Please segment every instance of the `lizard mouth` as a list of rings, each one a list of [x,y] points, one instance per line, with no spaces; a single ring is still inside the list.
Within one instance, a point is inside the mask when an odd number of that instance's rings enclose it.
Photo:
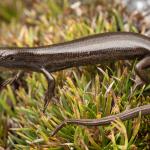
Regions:
[[[7,58],[5,57],[0,57],[0,62],[1,62]]]

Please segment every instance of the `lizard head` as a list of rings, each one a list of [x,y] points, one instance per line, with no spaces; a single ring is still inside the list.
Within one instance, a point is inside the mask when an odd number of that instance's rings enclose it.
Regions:
[[[12,65],[15,60],[15,56],[13,51],[11,50],[7,50],[7,48],[0,48],[0,67],[4,67],[9,68],[10,66],[10,69]]]
[[[35,65],[37,61],[38,63],[38,59],[34,58],[32,53],[28,53],[28,55],[27,55],[25,50],[27,49],[12,48],[14,49],[4,48],[5,49],[0,48],[0,68],[3,68],[14,69],[12,70],[17,69],[30,70],[30,67],[33,71],[34,67],[36,71],[37,69]]]

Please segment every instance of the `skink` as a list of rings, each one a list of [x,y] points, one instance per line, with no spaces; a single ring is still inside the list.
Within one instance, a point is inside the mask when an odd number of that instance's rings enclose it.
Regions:
[[[45,110],[50,101],[54,96],[55,81],[53,77],[50,73],[65,69],[67,68],[81,66],[91,64],[97,64],[101,63],[105,61],[114,60],[134,59],[138,58],[141,59],[136,66],[135,69],[136,72],[141,79],[147,83],[150,83],[150,79],[148,75],[145,70],[150,67],[150,38],[140,34],[128,32],[118,32],[114,33],[106,33],[94,35],[63,43],[46,46],[36,47],[31,48],[27,47],[20,48],[18,47],[14,48],[10,47],[0,47],[0,67],[11,69],[26,70],[32,71],[39,72],[43,73],[47,79],[48,83],[48,89],[46,93],[44,106],[44,110]],[[3,83],[1,86],[5,86],[8,83],[13,81],[19,76],[20,72],[13,78]],[[148,109],[150,109],[150,105]]]

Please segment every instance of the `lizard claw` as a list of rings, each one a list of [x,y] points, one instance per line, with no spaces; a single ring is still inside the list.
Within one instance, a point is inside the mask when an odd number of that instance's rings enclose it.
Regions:
[[[56,97],[49,98],[46,96],[44,100],[44,104],[42,112],[45,113],[46,110],[50,102],[51,102],[56,105],[58,103],[58,99],[54,98]]]

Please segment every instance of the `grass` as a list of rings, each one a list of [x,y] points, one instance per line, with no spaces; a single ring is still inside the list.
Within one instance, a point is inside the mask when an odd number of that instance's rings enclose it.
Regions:
[[[20,150],[37,149],[61,150],[74,149],[81,150],[86,149],[95,150],[105,149],[103,150],[114,149],[114,150],[121,149],[149,149],[148,142],[150,138],[148,133],[150,132],[149,123],[149,116],[144,117],[122,122],[118,120],[108,126],[88,127],[68,125],[61,130],[55,137],[49,136],[54,128],[65,119],[70,118],[99,118],[124,111],[124,110],[146,104],[150,103],[150,85],[143,85],[134,89],[134,83],[135,75],[134,68],[136,61],[118,61],[116,62],[106,62],[99,65],[73,68],[58,72],[52,74],[54,75],[56,82],[55,96],[61,101],[56,105],[53,104],[49,105],[45,114],[42,113],[44,95],[47,88],[47,82],[43,74],[33,73],[24,73],[24,76],[12,85],[8,85],[5,89],[1,90],[0,97],[0,147]],[[20,4],[18,9],[11,8],[11,11],[17,11],[20,15],[9,17],[11,13],[8,9],[11,2],[4,6],[0,5],[5,8],[0,14],[2,20],[0,26],[0,44],[6,46],[35,46],[51,44],[74,39],[87,35],[111,31],[127,31],[138,32],[138,30],[134,25],[134,21],[125,22],[123,16],[128,17],[120,6],[114,3],[113,9],[110,4],[106,5],[105,1],[90,3],[84,3],[78,8],[83,14],[78,16],[77,9],[72,9],[68,1],[66,0],[54,2],[50,0],[38,1],[34,3],[30,3],[30,9],[27,3],[15,0],[16,7]],[[1,72],[1,78],[6,79],[13,74],[11,73]],[[8,100],[13,106],[13,108],[8,105]],[[3,15],[8,12],[8,15]]]

